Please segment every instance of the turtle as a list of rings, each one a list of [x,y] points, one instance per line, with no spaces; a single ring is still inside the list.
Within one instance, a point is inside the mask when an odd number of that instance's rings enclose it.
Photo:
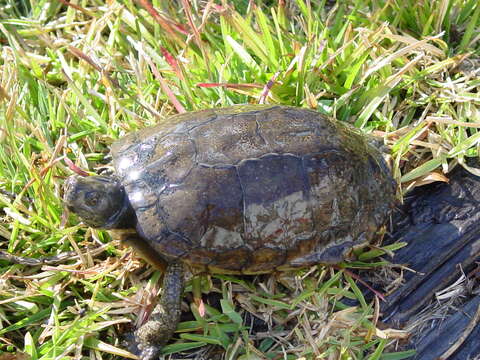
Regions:
[[[66,180],[64,201],[68,209],[79,216],[84,223],[94,228],[113,229],[122,235],[122,239],[153,265],[165,270],[162,295],[149,320],[134,332],[136,351],[141,359],[153,359],[173,334],[179,321],[184,272],[186,265],[191,271],[251,275],[299,268],[315,264],[335,264],[349,258],[352,250],[369,243],[389,216],[395,202],[396,185],[382,151],[370,137],[352,126],[328,117],[314,110],[276,105],[238,105],[178,114],[159,124],[127,135],[111,145],[114,174],[83,177],[74,175]]]

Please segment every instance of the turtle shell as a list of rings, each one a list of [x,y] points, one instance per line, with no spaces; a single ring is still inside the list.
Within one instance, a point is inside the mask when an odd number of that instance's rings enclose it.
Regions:
[[[113,144],[112,153],[115,168],[137,217],[137,233],[166,261],[181,261],[210,271],[252,274],[319,263],[336,263],[343,260],[352,248],[369,242],[376,231],[385,221],[394,203],[395,184],[380,152],[366,135],[343,123],[329,119],[315,111],[282,106],[246,105],[207,110],[177,115],[156,126],[133,133]]]

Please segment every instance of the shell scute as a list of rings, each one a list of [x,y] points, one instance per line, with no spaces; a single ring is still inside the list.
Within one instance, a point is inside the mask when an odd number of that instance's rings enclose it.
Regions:
[[[169,229],[188,238],[197,245],[215,250],[219,248],[224,249],[227,244],[232,245],[234,240],[238,241],[243,231],[243,203],[241,187],[234,167],[221,168],[196,166],[182,184],[169,187],[159,198],[159,203],[165,216],[165,221]]]
[[[288,154],[269,154],[256,159],[247,159],[238,166],[238,170],[241,181],[245,199],[244,200],[245,205],[244,212],[246,221],[245,234],[250,244],[254,249],[265,247],[285,249],[292,246],[292,242],[297,239],[313,237],[313,220],[309,200],[309,189],[304,177],[301,158]]]
[[[205,125],[197,127],[189,132],[195,141],[198,152],[198,162],[209,165],[234,165],[246,158],[260,156],[270,151],[269,147],[257,132],[256,114],[248,114],[238,117],[225,115],[223,118],[219,117],[214,121]],[[216,138],[221,138],[223,141],[211,141]]]

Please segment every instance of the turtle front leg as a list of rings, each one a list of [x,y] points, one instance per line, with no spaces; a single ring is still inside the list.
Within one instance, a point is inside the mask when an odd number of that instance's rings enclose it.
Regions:
[[[134,336],[135,347],[139,350],[135,351],[141,360],[149,360],[157,358],[160,350],[168,341],[175,331],[181,315],[181,297],[183,292],[184,280],[184,271],[183,264],[179,263],[173,263],[168,266],[164,275],[162,293],[159,303],[153,311],[148,321],[135,331]]]
[[[115,229],[109,231],[115,238],[120,240],[122,244],[132,247],[136,253],[151,265],[165,273],[168,264],[147,242],[138,236],[136,230],[132,229]]]

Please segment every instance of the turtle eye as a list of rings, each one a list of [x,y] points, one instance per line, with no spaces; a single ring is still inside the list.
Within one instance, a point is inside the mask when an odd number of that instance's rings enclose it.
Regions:
[[[85,196],[84,200],[86,205],[90,207],[95,207],[97,204],[100,197],[98,192],[96,191],[90,191],[85,194]]]

